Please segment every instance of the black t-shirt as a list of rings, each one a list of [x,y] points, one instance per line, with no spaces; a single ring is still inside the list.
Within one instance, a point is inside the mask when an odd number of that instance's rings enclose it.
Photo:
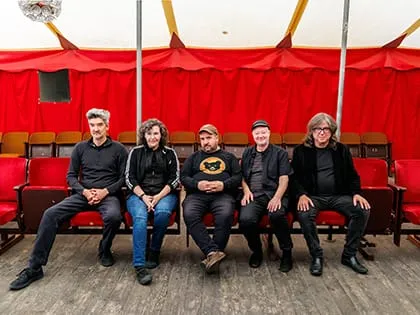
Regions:
[[[317,186],[318,190],[317,194],[320,196],[329,196],[334,195],[336,190],[335,187],[335,182],[334,167],[331,150],[327,149],[320,149],[316,148],[317,156]]]
[[[250,181],[250,189],[252,192],[254,197],[258,197],[264,195],[263,184],[263,170],[262,157],[262,153],[257,151],[255,156],[251,170]]]

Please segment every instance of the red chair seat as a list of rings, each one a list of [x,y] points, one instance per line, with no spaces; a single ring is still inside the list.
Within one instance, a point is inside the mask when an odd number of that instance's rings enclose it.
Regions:
[[[317,225],[336,225],[341,226],[345,225],[346,220],[345,216],[335,211],[327,210],[322,210],[318,212],[318,214],[316,220]]]
[[[7,223],[11,221],[16,217],[17,211],[17,203],[15,202],[4,202],[0,201],[0,225],[6,224]]]
[[[104,224],[101,216],[99,212],[97,211],[84,211],[75,215],[70,221],[70,225],[75,227],[80,226],[104,226]]]
[[[125,215],[125,220],[128,225],[131,226],[133,225],[133,221],[131,216],[129,212],[125,212],[124,217]],[[168,226],[171,226],[175,224],[176,218],[177,213],[175,211],[173,212],[172,212]],[[151,220],[148,220],[148,225],[151,226],[153,225],[153,219],[149,219]]]
[[[403,203],[402,208],[404,215],[405,219],[406,219],[410,222],[417,225],[420,225],[420,203],[407,203],[409,204],[404,204]]]
[[[203,218],[203,223],[204,221],[205,226],[209,227],[213,227],[215,225],[214,222],[214,217],[212,213],[206,213]],[[239,213],[237,210],[234,210],[234,216],[232,226],[236,225],[238,223]]]

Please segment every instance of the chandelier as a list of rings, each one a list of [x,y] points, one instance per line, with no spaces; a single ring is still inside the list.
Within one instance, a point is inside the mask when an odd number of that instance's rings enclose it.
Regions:
[[[19,7],[25,16],[29,18],[33,21],[46,23],[54,20],[60,15],[61,11],[61,6],[62,0],[42,0],[44,1],[36,0],[18,0]]]

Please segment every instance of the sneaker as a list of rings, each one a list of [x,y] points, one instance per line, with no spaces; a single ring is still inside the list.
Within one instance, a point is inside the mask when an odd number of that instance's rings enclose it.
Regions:
[[[135,267],[136,277],[138,282],[142,285],[147,285],[151,283],[152,281],[152,276],[148,270],[144,267]]]
[[[226,257],[226,254],[224,252],[220,251],[216,251],[208,254],[207,256],[206,269],[205,267],[206,273],[210,274],[215,272],[219,270],[219,265],[222,260]]]
[[[200,263],[200,267],[205,271],[206,271],[207,261],[208,263],[208,259],[206,256]]]
[[[291,251],[283,251],[283,253],[280,264],[279,270],[282,272],[286,273],[290,271],[292,269],[293,265]]]
[[[150,250],[148,259],[147,260],[145,266],[148,269],[153,269],[157,267],[160,263],[159,257],[161,252],[157,251]]]
[[[252,268],[258,268],[261,264],[263,259],[263,255],[262,252],[253,252],[250,257],[249,260],[249,266]]]
[[[40,279],[44,276],[42,268],[41,267],[38,269],[26,268],[20,272],[17,276],[18,278],[11,282],[10,287],[9,285],[10,290],[19,290],[24,288],[31,284],[33,282]]]

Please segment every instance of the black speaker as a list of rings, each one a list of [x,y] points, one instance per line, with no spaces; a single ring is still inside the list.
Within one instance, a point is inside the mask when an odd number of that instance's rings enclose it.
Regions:
[[[39,82],[40,98],[40,102],[70,102],[69,74],[68,69],[65,69],[53,72],[48,72],[38,71]]]

